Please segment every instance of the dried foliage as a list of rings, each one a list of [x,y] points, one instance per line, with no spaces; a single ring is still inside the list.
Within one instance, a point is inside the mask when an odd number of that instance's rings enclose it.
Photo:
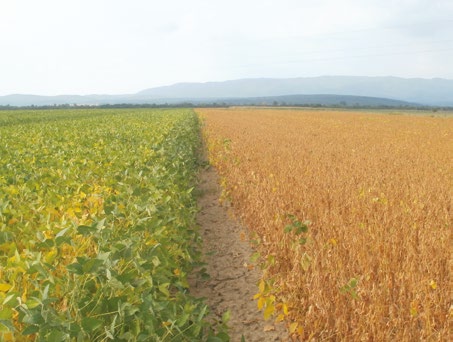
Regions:
[[[453,207],[453,118],[423,117],[338,111],[247,109],[201,109],[197,111],[204,120],[204,129],[209,148],[211,162],[216,166],[223,180],[224,198],[231,202],[237,215],[256,236],[257,247],[265,268],[265,277],[259,285],[258,304],[268,316],[273,315],[279,320],[286,320],[291,333],[303,340],[352,340],[383,341],[449,340],[452,315],[451,288],[451,258]]]

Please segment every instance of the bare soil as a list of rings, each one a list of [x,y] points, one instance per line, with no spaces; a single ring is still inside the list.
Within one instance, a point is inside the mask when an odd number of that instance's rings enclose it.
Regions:
[[[199,199],[200,210],[197,219],[203,241],[203,250],[207,272],[211,276],[207,281],[199,278],[191,280],[191,293],[196,296],[205,298],[211,312],[211,320],[220,320],[224,312],[230,310],[229,333],[232,342],[241,341],[243,335],[246,342],[288,341],[288,334],[282,323],[276,324],[272,318],[265,322],[263,313],[257,309],[256,301],[252,298],[258,291],[257,285],[261,275],[261,270],[250,265],[250,258],[253,252],[248,240],[246,231],[232,216],[227,205],[220,205],[219,198],[221,191],[218,180],[218,176],[213,166],[201,171],[199,189],[201,195]]]

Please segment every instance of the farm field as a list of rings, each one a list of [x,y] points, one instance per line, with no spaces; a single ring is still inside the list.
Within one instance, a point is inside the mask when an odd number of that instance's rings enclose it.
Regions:
[[[256,259],[260,261],[265,272],[256,295],[257,307],[263,310],[266,318],[286,321],[290,333],[301,340],[446,341],[450,338],[452,318],[451,290],[453,207],[453,119],[449,117],[403,116],[342,111],[313,110],[238,109],[196,109],[202,120],[211,163],[218,169],[224,191],[222,200],[230,202],[236,215],[249,228],[257,249]]]
[[[140,341],[195,340],[214,334],[204,321],[208,309],[203,302],[188,295],[187,275],[200,259],[196,247],[199,242],[195,227],[196,202],[192,193],[197,171],[197,155],[200,141],[198,119],[192,110],[179,109],[165,110],[111,110],[92,109],[88,110],[0,111],[0,341],[36,340],[41,341],[86,341],[129,340]]]

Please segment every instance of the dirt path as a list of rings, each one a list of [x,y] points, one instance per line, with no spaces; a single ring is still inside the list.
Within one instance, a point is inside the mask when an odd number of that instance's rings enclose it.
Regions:
[[[229,333],[232,342],[241,341],[242,334],[247,342],[287,341],[284,324],[275,324],[273,319],[264,321],[262,312],[258,311],[253,297],[258,291],[257,286],[260,276],[260,271],[256,269],[251,269],[246,265],[250,263],[250,257],[253,252],[247,241],[242,241],[246,235],[244,229],[228,215],[228,208],[219,204],[220,191],[217,174],[213,166],[201,172],[199,188],[202,195],[199,200],[200,211],[197,220],[200,225],[207,271],[210,276],[209,280],[193,280],[191,286],[191,293],[198,297],[205,297],[212,313],[218,320],[229,309],[231,316],[229,324],[230,329]]]

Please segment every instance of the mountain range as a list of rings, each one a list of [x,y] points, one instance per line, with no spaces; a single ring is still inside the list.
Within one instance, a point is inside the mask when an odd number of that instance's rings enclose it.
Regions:
[[[291,78],[282,79],[268,78],[244,79],[216,82],[194,83],[179,83],[172,85],[147,89],[134,94],[116,95],[68,95],[50,96],[28,95],[19,94],[0,96],[0,105],[21,106],[37,105],[36,106],[69,104],[86,105],[119,104],[173,104],[184,103],[203,104],[216,103],[239,104],[258,104],[285,103],[289,105],[301,104],[311,104],[332,105],[337,104],[379,106],[397,106],[416,105],[439,106],[453,106],[453,80],[436,78],[432,79],[388,77],[332,76],[321,76],[319,77]]]

